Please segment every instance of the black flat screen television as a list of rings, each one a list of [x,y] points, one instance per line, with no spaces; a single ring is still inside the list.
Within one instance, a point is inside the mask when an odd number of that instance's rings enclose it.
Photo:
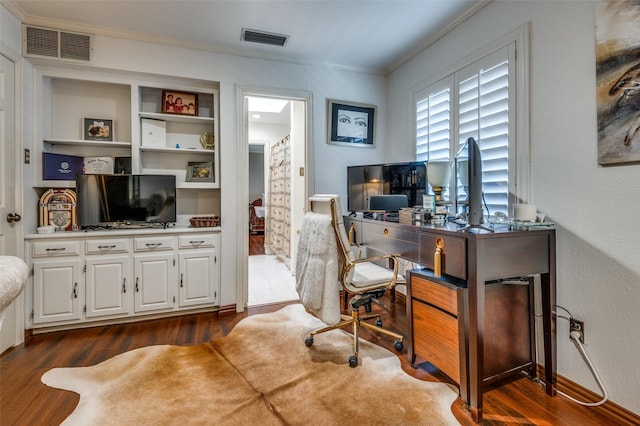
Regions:
[[[171,175],[93,175],[76,175],[77,211],[78,225],[82,228],[109,226],[116,226],[124,224],[161,224],[165,226],[176,221],[176,177]]]
[[[478,142],[473,137],[469,137],[456,157],[456,165],[458,178],[462,184],[467,196],[467,226],[461,229],[461,231],[482,230],[493,232],[492,229],[482,226],[484,213],[483,206],[482,167],[482,161],[481,154]]]

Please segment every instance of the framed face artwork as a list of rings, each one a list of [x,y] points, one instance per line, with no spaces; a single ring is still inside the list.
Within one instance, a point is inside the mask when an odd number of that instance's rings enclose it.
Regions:
[[[329,99],[327,108],[328,122],[328,132],[329,136],[328,143],[332,144],[359,147],[374,147],[375,143],[374,134],[376,105],[372,105],[349,102],[338,101]]]

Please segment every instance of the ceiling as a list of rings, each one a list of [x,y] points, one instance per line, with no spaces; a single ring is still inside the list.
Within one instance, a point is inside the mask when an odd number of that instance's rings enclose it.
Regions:
[[[229,53],[245,56],[269,58],[305,63],[323,63],[383,74],[388,73],[431,43],[449,29],[486,4],[488,0],[0,0],[11,11],[25,23],[67,30],[108,35]],[[281,47],[246,42],[241,40],[242,28],[281,34],[289,36],[287,43]]]
[[[245,56],[303,63],[324,64],[385,75],[389,73],[482,7],[490,0],[0,0],[6,7],[24,23],[31,25],[173,45]],[[249,29],[285,35],[289,38],[283,47],[241,41],[242,29]],[[260,121],[274,124],[288,122],[290,109],[286,108],[282,114],[264,113]]]

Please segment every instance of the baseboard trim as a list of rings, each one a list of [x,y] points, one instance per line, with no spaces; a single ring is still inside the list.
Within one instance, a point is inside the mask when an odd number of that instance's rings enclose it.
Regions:
[[[599,406],[595,407],[590,407],[609,419],[617,425],[627,425],[632,426],[640,424],[640,416],[624,408],[609,400]],[[557,375],[557,390],[561,391],[579,400],[587,402],[596,402],[601,400],[602,396],[560,375]],[[544,367],[538,364],[538,377],[544,377]],[[563,397],[560,394],[556,397]]]
[[[237,305],[234,304],[230,305],[220,306],[218,310],[218,313],[221,314],[236,313],[236,306]]]

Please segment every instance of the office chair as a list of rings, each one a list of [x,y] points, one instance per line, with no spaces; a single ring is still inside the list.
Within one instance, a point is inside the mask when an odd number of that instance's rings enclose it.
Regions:
[[[404,283],[404,277],[398,274],[398,259],[393,255],[389,254],[362,259],[356,259],[345,229],[338,195],[330,194],[318,194],[310,197],[310,211],[330,216],[338,251],[338,275],[337,279],[346,293],[352,296],[349,301],[352,316],[340,315],[341,321],[312,332],[305,340],[305,344],[309,347],[313,345],[315,335],[335,329],[349,326],[353,326],[353,354],[348,360],[350,367],[356,367],[359,363],[359,326],[396,338],[394,344],[395,350],[402,351],[404,336],[382,328],[382,323],[378,314],[360,315],[360,309],[364,307],[366,314],[371,312],[372,303],[376,303],[386,309],[379,299],[386,290],[391,290],[399,283]],[[393,270],[378,265],[372,262],[382,260],[393,260]],[[376,326],[364,321],[376,318]],[[340,297],[339,291],[335,296],[339,301]]]

